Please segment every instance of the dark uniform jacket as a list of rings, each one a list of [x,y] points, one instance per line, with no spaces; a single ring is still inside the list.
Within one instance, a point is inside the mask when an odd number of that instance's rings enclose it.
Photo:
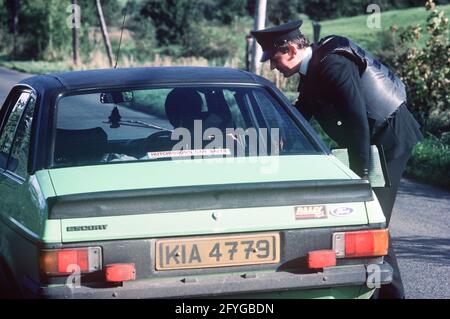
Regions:
[[[295,105],[307,120],[314,116],[326,133],[341,146],[349,149],[350,168],[361,176],[368,172],[370,148],[371,144],[382,145],[388,162],[410,152],[413,147],[422,137],[418,124],[406,107],[406,95],[403,83],[391,71],[349,40],[342,37],[333,36],[322,39],[318,44],[312,46],[313,51],[306,76],[301,76],[299,87],[299,98]]]

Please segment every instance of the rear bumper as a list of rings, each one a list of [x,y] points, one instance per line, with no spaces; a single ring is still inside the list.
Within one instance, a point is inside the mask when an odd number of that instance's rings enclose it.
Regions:
[[[35,291],[30,297],[47,298],[75,298],[79,299],[108,298],[172,298],[223,297],[233,295],[277,291],[322,289],[336,287],[364,286],[369,282],[374,283],[379,281],[381,285],[391,283],[393,271],[389,264],[384,263],[375,266],[357,265],[333,267],[326,268],[321,272],[310,274],[296,274],[285,272],[234,274],[180,278],[143,280],[131,282],[125,282],[121,287],[99,288],[82,286],[77,288],[71,288],[67,286],[39,287],[28,287],[28,291]]]

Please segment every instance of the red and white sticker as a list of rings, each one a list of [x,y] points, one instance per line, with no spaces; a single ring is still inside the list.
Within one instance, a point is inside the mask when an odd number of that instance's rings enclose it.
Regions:
[[[327,213],[326,206],[324,205],[311,205],[309,206],[303,206],[295,207],[295,216],[296,220],[303,219],[320,219],[327,218]]]
[[[208,156],[227,155],[231,155],[230,149],[195,149],[193,150],[185,150],[171,151],[151,152],[147,153],[149,159],[170,158],[188,157],[195,156]]]

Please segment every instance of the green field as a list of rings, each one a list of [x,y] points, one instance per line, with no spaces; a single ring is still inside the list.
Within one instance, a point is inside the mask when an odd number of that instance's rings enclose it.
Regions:
[[[396,25],[400,30],[412,25],[420,24],[424,34],[426,30],[426,19],[429,13],[426,11],[424,7],[401,10],[394,10],[385,12],[381,12],[381,29],[371,29],[367,27],[367,20],[370,14],[363,15],[347,18],[342,18],[331,20],[321,22],[321,37],[333,34],[345,36],[357,42],[360,46],[370,50],[376,48],[377,38],[378,40],[377,34],[381,31],[389,30],[392,25]],[[312,40],[312,27],[311,23],[305,22],[302,28],[305,34],[307,34]],[[450,5],[442,5],[437,7],[438,10],[443,10],[448,18],[450,12]]]

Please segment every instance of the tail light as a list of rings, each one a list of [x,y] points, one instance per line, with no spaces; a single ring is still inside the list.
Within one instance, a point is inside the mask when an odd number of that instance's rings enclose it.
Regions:
[[[102,268],[102,264],[101,247],[88,247],[86,248],[63,249],[55,250],[45,250],[41,252],[40,259],[40,264],[41,272],[48,275],[66,275],[74,272],[87,273],[98,271]]]
[[[109,282],[119,282],[132,281],[136,279],[136,273],[135,264],[112,264],[106,266],[105,269],[106,281]]]
[[[387,255],[388,251],[389,237],[388,229],[383,229],[379,230],[360,231],[352,232],[333,233],[333,249],[336,253],[336,258],[349,258],[382,256]]]
[[[309,252],[307,256],[307,260],[308,268],[313,269],[318,269],[328,267],[336,266],[336,255],[334,251],[332,250],[319,250],[317,251],[313,251]]]

